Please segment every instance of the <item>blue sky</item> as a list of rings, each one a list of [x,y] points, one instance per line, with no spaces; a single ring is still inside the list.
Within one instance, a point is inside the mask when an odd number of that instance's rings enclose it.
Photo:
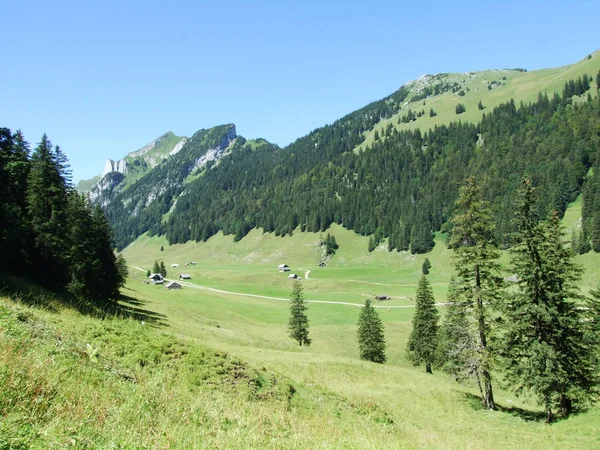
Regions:
[[[0,73],[0,126],[22,130],[33,148],[45,131],[54,144],[59,144],[69,158],[75,181],[101,173],[106,158],[119,159],[167,131],[188,137],[198,129],[233,122],[239,134],[249,138],[263,137],[282,146],[311,131],[396,90],[401,85],[424,74],[519,67],[531,70],[573,63],[600,47],[597,31],[600,6],[598,1],[413,2],[383,1],[259,1],[31,1],[4,1],[0,9],[0,41],[3,51]]]

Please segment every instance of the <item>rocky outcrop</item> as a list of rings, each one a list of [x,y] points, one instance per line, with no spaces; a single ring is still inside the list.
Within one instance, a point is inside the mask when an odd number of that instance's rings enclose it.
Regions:
[[[108,159],[105,164],[102,174],[102,178],[111,172],[118,172],[124,175],[127,173],[127,163],[124,159],[115,161]]]
[[[199,157],[195,162],[195,168],[199,168],[203,166],[210,161],[216,161],[220,160],[223,155],[226,154],[227,150],[230,145],[235,139],[237,137],[235,125],[232,125],[226,134],[225,134],[217,147],[207,150],[205,154]]]
[[[88,197],[91,201],[100,205],[104,208],[110,203],[119,192],[118,187],[126,177],[123,173],[116,171],[111,171],[104,175],[101,179],[91,190],[88,195]]]

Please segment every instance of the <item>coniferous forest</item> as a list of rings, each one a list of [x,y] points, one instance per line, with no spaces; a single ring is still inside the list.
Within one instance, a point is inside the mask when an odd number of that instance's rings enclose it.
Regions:
[[[484,197],[490,204],[496,235],[503,249],[509,247],[514,226],[510,214],[515,206],[516,191],[523,176],[529,177],[540,192],[540,209],[547,213],[554,210],[563,215],[567,205],[583,192],[583,226],[578,240],[580,253],[589,249],[600,250],[600,202],[595,201],[600,192],[596,167],[600,164],[599,145],[600,103],[595,99],[574,97],[581,82],[568,82],[562,95],[539,95],[535,103],[517,105],[512,101],[493,109],[477,124],[456,122],[427,131],[398,131],[390,126],[362,152],[351,151],[364,141],[363,132],[396,111],[395,105],[403,99],[402,89],[388,99],[374,103],[308,135],[281,149],[265,141],[251,145],[241,137],[236,138],[230,153],[186,186],[179,184],[176,190],[163,197],[151,221],[133,221],[122,209],[129,200],[116,201],[107,209],[119,247],[125,246],[141,233],[166,234],[170,243],[182,243],[190,240],[205,241],[220,230],[239,239],[256,226],[279,235],[291,234],[296,228],[313,232],[324,231],[334,222],[363,235],[373,235],[378,243],[387,237],[389,250],[409,250],[413,253],[426,253],[433,247],[433,232],[451,230],[449,222],[460,184],[471,174],[479,179]],[[162,221],[162,215],[171,210],[168,221]]]
[[[78,298],[99,302],[116,299],[125,280],[127,272],[125,261],[114,253],[111,228],[101,208],[93,205],[72,187],[69,167],[66,156],[58,146],[53,146],[45,134],[32,153],[28,143],[20,131],[13,132],[6,128],[0,128],[0,241],[2,256],[0,260],[0,272],[24,277],[54,291],[68,291]]]

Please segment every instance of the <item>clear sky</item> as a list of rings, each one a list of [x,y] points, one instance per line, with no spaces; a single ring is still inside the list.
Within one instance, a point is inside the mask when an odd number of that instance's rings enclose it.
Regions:
[[[411,1],[294,0],[102,1],[17,1],[1,0],[0,5],[0,41],[2,52],[0,67],[0,126],[22,130],[33,148],[44,132],[69,156],[75,181],[101,173],[105,159],[119,159],[169,130],[187,137],[199,129],[234,122],[238,133],[247,138],[262,137],[283,146],[313,130],[396,90],[403,84],[426,73],[455,72],[521,67],[531,70],[574,63],[600,47],[598,35],[600,1]]]

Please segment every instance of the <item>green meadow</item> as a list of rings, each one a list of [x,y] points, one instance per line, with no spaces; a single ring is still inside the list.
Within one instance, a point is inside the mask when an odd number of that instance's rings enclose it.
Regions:
[[[591,58],[586,57],[576,63],[560,67],[529,71],[506,70],[489,70],[474,72],[441,74],[441,80],[450,83],[459,83],[465,95],[461,96],[457,93],[448,92],[419,101],[411,102],[410,96],[398,113],[390,118],[381,121],[371,130],[365,133],[366,140],[357,149],[364,149],[373,142],[375,130],[381,135],[390,124],[398,130],[414,129],[419,128],[423,132],[438,126],[457,121],[476,123],[480,121],[483,114],[491,112],[493,108],[514,99],[518,99],[524,103],[536,101],[539,93],[547,93],[551,99],[555,92],[561,94],[566,82],[586,74],[595,78],[590,91],[592,96],[598,95],[595,77],[600,69],[600,50],[591,54]],[[414,112],[424,109],[425,115],[408,123],[398,123],[399,118],[407,114],[410,108]],[[455,110],[457,103],[462,103],[466,109],[464,113],[457,115]],[[429,115],[430,108],[438,114],[433,117]],[[484,107],[483,111],[477,108],[480,100]],[[419,80],[416,80],[410,87],[414,89]],[[491,90],[488,85],[495,82]]]
[[[166,329],[180,338],[201,344],[244,360],[251,366],[289,379],[294,385],[316,387],[350,402],[371,405],[385,412],[391,423],[373,434],[350,437],[343,445],[329,443],[327,434],[323,429],[323,447],[420,448],[594,448],[600,445],[598,429],[600,410],[596,409],[549,426],[543,423],[537,405],[530,399],[517,397],[497,384],[495,389],[500,411],[489,412],[480,410],[474,387],[457,384],[442,373],[425,374],[424,369],[411,366],[405,357],[405,347],[411,328],[412,304],[424,257],[432,262],[430,277],[437,302],[445,302],[448,281],[452,275],[451,252],[445,247],[444,236],[436,235],[436,247],[428,255],[388,252],[385,243],[371,253],[367,252],[368,239],[334,225],[328,232],[335,236],[340,247],[324,268],[318,266],[323,250],[319,243],[327,233],[297,233],[284,238],[254,230],[239,242],[233,243],[233,236],[218,235],[205,242],[169,246],[162,237],[142,237],[124,251],[130,265],[145,270],[130,269],[132,273],[125,293],[143,303],[144,307],[165,317]],[[388,363],[381,365],[359,361],[356,338],[357,306],[376,295],[388,295],[390,300],[374,301],[385,326]],[[307,278],[302,281],[306,299],[331,303],[309,303],[310,334],[313,341],[311,347],[298,347],[287,335],[288,304],[281,300],[290,297],[292,279],[277,270],[278,264],[289,264],[291,272]],[[180,273],[189,273],[196,288],[185,286],[180,290],[169,291],[162,287],[144,284],[145,271],[156,261],[164,261],[168,269],[167,278],[177,279]],[[577,258],[587,269],[581,284],[584,292],[595,287],[598,278],[597,255],[589,254]],[[563,222],[567,233],[579,223],[581,204],[579,200],[570,206]],[[508,262],[508,254],[503,254],[503,263]],[[198,264],[184,266],[193,260]]]

